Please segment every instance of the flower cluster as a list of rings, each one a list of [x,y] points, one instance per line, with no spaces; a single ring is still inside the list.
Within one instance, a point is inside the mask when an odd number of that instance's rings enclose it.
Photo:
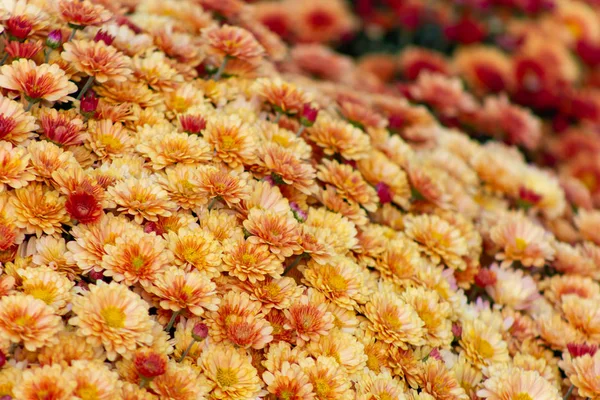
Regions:
[[[354,29],[355,22],[341,1],[284,1],[295,25],[275,33],[279,16],[264,20],[280,4],[246,4],[238,0],[10,0],[0,2],[4,56],[0,73],[0,399],[245,400],[434,399],[557,400],[563,397],[600,399],[600,351],[600,247],[598,197],[586,181],[591,175],[565,174],[530,163],[516,145],[535,148],[542,132],[538,118],[502,96],[484,98],[443,74],[422,73],[409,86],[391,86],[358,63],[314,42],[334,41]],[[497,141],[477,142],[463,126],[468,116],[473,127],[488,125]],[[281,37],[303,43],[289,47]],[[421,57],[406,51],[404,61]]]

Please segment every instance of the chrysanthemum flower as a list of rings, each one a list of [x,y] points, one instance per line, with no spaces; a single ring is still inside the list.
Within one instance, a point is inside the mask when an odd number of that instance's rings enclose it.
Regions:
[[[27,186],[15,191],[15,197],[11,198],[15,213],[16,218],[14,223],[18,227],[24,229],[27,234],[35,234],[39,237],[44,233],[50,235],[61,231],[61,224],[69,222],[69,218],[64,206],[66,199],[60,196],[58,192],[49,189],[43,185],[38,183],[32,183]]]
[[[29,165],[30,156],[24,147],[14,147],[10,142],[0,141],[0,192],[6,190],[6,186],[12,187],[17,189],[27,185],[31,181],[35,180],[35,175],[30,172]]]
[[[54,109],[43,108],[40,113],[39,120],[43,135],[51,141],[62,146],[72,146],[82,144],[86,137],[82,120],[77,113],[69,111],[58,111]]]
[[[114,123],[107,119],[96,121],[91,121],[88,125],[89,142],[85,143],[86,147],[93,151],[97,156],[105,160],[114,158],[126,154],[133,146],[134,142],[128,131],[124,129],[121,123]]]
[[[283,328],[294,330],[297,335],[297,344],[301,345],[322,335],[327,335],[330,330],[334,327],[333,323],[334,319],[332,314],[326,310],[326,306],[324,303],[324,296],[316,294],[313,289],[309,289],[307,294],[301,296],[299,300],[283,311],[287,321]]]
[[[325,336],[319,336],[318,338],[307,343],[306,348],[309,354],[315,358],[322,356],[332,357],[339,363],[350,376],[364,369],[368,358],[364,351],[364,346],[356,337],[349,333],[337,329],[333,329]]]
[[[14,385],[13,392],[14,398],[26,400],[32,400],[39,399],[41,393],[47,398],[62,400],[66,400],[73,397],[73,391],[76,387],[77,383],[71,379],[67,371],[59,365],[46,365],[48,366],[34,368],[23,371],[22,375],[18,382]]]
[[[483,388],[478,391],[477,395],[485,399],[494,400],[509,399],[530,400],[557,400],[561,398],[556,388],[551,383],[547,381],[534,371],[524,371],[519,368],[511,368],[505,373],[498,374],[489,378],[483,382]]]
[[[415,309],[391,293],[385,292],[377,292],[370,298],[365,307],[365,315],[371,323],[368,325],[368,329],[374,332],[378,338],[387,343],[391,343],[398,346],[406,350],[407,344],[419,346],[424,344],[424,323],[419,317]]]
[[[233,244],[237,241],[242,239],[244,235],[241,222],[237,213],[225,209],[206,210],[205,212],[198,215],[201,227],[211,233],[217,241],[223,245]]]
[[[565,320],[561,315],[554,312],[552,312],[543,318],[540,318],[537,322],[537,327],[539,330],[540,336],[549,347],[555,350],[562,350],[570,343],[574,343],[584,341],[585,337],[582,332],[579,331]]]
[[[535,281],[529,276],[524,276],[523,271],[521,270],[504,269],[500,268],[496,265],[492,265],[491,270],[496,276],[496,282],[492,285],[486,287],[487,292],[496,303],[506,306],[509,306],[516,310],[523,310],[528,309],[537,298],[540,297]]]
[[[269,246],[265,244],[253,244],[248,241],[241,239],[226,248],[223,257],[223,269],[231,275],[236,277],[242,281],[247,280],[253,284],[259,281],[263,281],[267,275],[276,278],[283,272],[283,267],[281,261],[269,251]]]
[[[244,165],[248,165],[254,162],[256,155],[256,136],[250,126],[243,123],[241,119],[235,116],[229,116],[225,117],[216,117],[209,119],[207,126],[203,133],[203,137],[210,145],[214,151],[217,158],[233,169],[242,170]]]
[[[310,208],[306,220],[304,224],[315,229],[322,231],[322,237],[326,242],[326,246],[331,248],[340,255],[344,255],[359,242],[356,238],[357,232],[355,225],[346,218],[339,214],[330,211],[324,208]]]
[[[183,76],[169,63],[169,60],[163,52],[153,51],[155,52],[147,51],[144,57],[137,55],[133,58],[133,66],[134,76],[141,81],[146,82],[148,86],[155,90],[167,92],[172,91],[177,87],[184,82]]]
[[[6,97],[0,95],[0,140],[7,141],[15,145],[23,142],[33,136],[33,132],[39,127],[36,123],[35,117],[25,112],[21,104]]]
[[[41,366],[48,365],[59,364],[65,367],[76,361],[91,361],[104,359],[104,351],[102,347],[95,347],[84,341],[80,340],[75,331],[64,330],[58,333],[58,343],[46,346],[39,350],[38,355],[38,360]]]
[[[150,159],[150,165],[154,170],[159,170],[171,165],[180,164],[196,164],[211,160],[212,152],[210,147],[205,140],[196,135],[191,135],[169,131],[173,127],[165,126],[166,127],[154,128],[146,127],[140,132],[136,150],[145,157]]]
[[[219,27],[212,27],[204,29],[202,34],[207,44],[207,52],[220,58],[219,62],[226,58],[232,58],[254,64],[259,63],[264,53],[264,49],[256,40],[250,32],[242,28],[226,25]]]
[[[0,68],[0,87],[17,92],[23,96],[30,104],[38,102],[42,100],[64,102],[69,100],[68,94],[77,91],[77,86],[69,80],[62,69],[57,65],[44,64],[37,66],[34,61],[25,59],[19,59],[9,65],[5,65]]]
[[[105,248],[106,253],[103,257],[100,266],[105,269],[104,274],[111,277],[117,282],[121,282],[125,285],[131,286],[139,282],[143,284],[149,284],[157,279],[159,274],[167,268],[168,264],[172,261],[173,257],[172,253],[167,250],[167,242],[160,237],[153,234],[146,234],[142,232],[133,231],[127,231],[121,236],[116,238],[115,243],[106,245]]]
[[[101,186],[84,181],[75,190],[68,194],[65,207],[71,217],[83,224],[95,223],[103,216],[103,209],[102,202],[104,198],[104,191]]]
[[[570,369],[573,372],[568,374],[568,378],[577,389],[577,392],[580,397],[587,397],[594,399],[600,395],[600,384],[597,378],[600,373],[600,353],[597,352],[596,354],[592,355],[587,354],[580,357],[573,358],[571,362]]]
[[[127,382],[122,382],[120,393],[122,400],[156,400],[156,396],[145,389],[141,388],[137,385]]]
[[[356,23],[346,4],[341,1],[337,0],[324,3],[317,1],[311,0],[309,1],[292,1],[289,5],[293,24],[292,28],[294,33],[300,42],[315,42],[322,43],[340,40],[346,34],[350,33],[355,27]]]
[[[103,400],[118,397],[120,387],[117,373],[109,369],[107,365],[97,360],[90,361],[86,360],[77,360],[72,363],[70,368],[67,369],[66,374],[72,381],[76,383],[76,387],[73,391],[73,395],[81,399],[92,398]]]
[[[165,373],[153,379],[150,383],[150,387],[153,392],[157,394],[158,398],[167,398],[175,400],[183,400],[203,398],[207,398],[209,393],[213,387],[213,383],[208,381],[202,374],[199,374],[197,369],[189,365],[172,361],[168,363],[166,373]]]
[[[452,371],[448,370],[443,362],[430,357],[423,365],[423,370],[419,376],[422,391],[431,395],[436,399],[445,400],[467,400],[468,398],[464,390],[460,385]]]
[[[415,288],[408,288],[401,294],[404,301],[415,309],[420,319],[424,321],[425,337],[428,346],[445,348],[449,347],[453,339],[451,321],[452,311],[449,303],[445,302],[436,291],[431,290],[427,290],[421,287]]]
[[[495,327],[487,325],[482,320],[473,320],[462,325],[462,334],[459,342],[467,359],[476,366],[481,367],[494,364],[505,363],[509,361],[509,356],[506,343],[502,338],[501,334],[497,331]]]
[[[64,50],[61,54],[62,58],[71,64],[73,68],[84,75],[94,78],[96,82],[103,83],[111,80],[121,82],[126,81],[132,73],[130,66],[130,59],[126,56],[119,52],[113,47],[106,44],[102,41],[74,40],[63,45]]]
[[[215,311],[218,309],[219,300],[216,295],[216,285],[212,282],[208,276],[196,270],[190,272],[186,272],[174,266],[172,266],[157,276],[147,290],[159,297],[161,307],[175,312],[186,310],[197,316],[202,316],[206,310]]]
[[[112,17],[111,13],[102,6],[98,4],[94,4],[86,0],[82,1],[68,0],[60,0],[58,3],[58,11],[62,19],[71,26],[77,27],[79,29],[88,26],[95,26],[100,25],[108,21]]]
[[[94,346],[104,346],[109,360],[115,360],[118,354],[125,355],[135,349],[137,345],[145,344],[150,345],[153,339],[151,332],[152,322],[148,314],[148,304],[124,285],[113,282],[109,284],[99,281],[94,285],[89,285],[89,291],[84,292],[83,295],[74,297],[72,301],[75,316],[69,320],[70,324],[78,327],[77,334],[85,338],[86,342]]]
[[[303,292],[303,288],[297,284],[293,278],[285,277],[275,279],[267,277],[263,280],[252,283],[248,280],[247,282],[240,285],[240,288],[248,293],[251,299],[261,302],[263,307],[268,310],[273,308],[282,310],[288,308],[291,304],[299,299]]]
[[[219,168],[211,166],[206,166],[199,169],[198,188],[205,196],[212,201],[222,200],[230,207],[249,197],[250,193],[250,188],[247,183],[249,178],[249,174],[245,172],[237,172],[234,170],[229,170],[224,167]]]
[[[435,264],[443,262],[451,268],[460,270],[464,269],[466,265],[461,257],[466,255],[468,251],[467,243],[461,232],[449,223],[435,215],[424,215],[405,217],[406,232],[408,237],[416,241],[419,245],[422,251],[428,255]]]
[[[29,295],[21,294],[17,294],[3,297],[0,301],[0,337],[5,340],[9,340],[14,343],[22,343],[25,348],[29,351],[34,351],[39,348],[48,345],[56,343],[58,340],[56,334],[63,329],[62,321],[59,316],[55,314],[55,310],[43,301]]]
[[[303,274],[304,280],[309,286],[324,294],[329,300],[341,307],[350,310],[355,308],[358,304],[366,302],[366,291],[363,286],[364,282],[364,272],[358,265],[351,260],[345,257],[334,257],[326,264],[322,265],[310,260],[306,267],[301,267],[300,270]]]
[[[272,107],[276,112],[291,115],[296,115],[302,111],[305,103],[309,101],[306,94],[298,88],[292,83],[285,82],[278,78],[274,79],[269,79],[263,78],[256,81],[256,89],[261,98]]]
[[[57,314],[62,315],[67,312],[67,305],[71,299],[71,295],[70,291],[75,283],[66,277],[57,272],[45,267],[39,268],[29,268],[17,271],[23,281],[21,286],[23,293],[30,295],[41,300],[54,309]]]
[[[338,154],[348,160],[359,160],[365,158],[369,150],[370,142],[369,137],[359,129],[344,121],[336,119],[325,113],[321,112],[313,126],[307,129],[307,138],[323,149],[324,153],[331,156]]]
[[[249,183],[251,190],[249,198],[245,199],[238,207],[244,216],[247,216],[251,209],[257,209],[266,211],[269,210],[279,214],[286,214],[290,212],[289,200],[283,196],[279,187],[264,180],[259,181],[251,180]]]
[[[387,158],[383,153],[374,150],[368,153],[366,157],[358,161],[357,166],[363,176],[371,185],[375,186],[381,204],[393,202],[404,209],[408,209],[410,205],[411,189],[407,178],[407,174],[397,165]]]
[[[372,252],[377,256],[372,265],[384,276],[389,278],[399,285],[405,284],[414,279],[419,268],[425,263],[425,259],[421,257],[418,247],[415,242],[406,238],[398,238],[385,243],[380,254],[376,253],[376,249]],[[361,236],[359,233],[359,237],[365,237]],[[372,239],[377,240],[377,238]]]
[[[369,211],[375,211],[379,200],[376,191],[366,183],[360,172],[353,169],[350,165],[344,164],[340,164],[334,161],[324,160],[318,168],[317,178],[322,181],[330,184],[336,187],[338,194],[348,200],[358,203]]]
[[[211,234],[205,230],[192,230],[184,228],[176,232],[170,231],[167,237],[168,247],[174,255],[174,264],[187,271],[194,269],[204,273],[210,277],[215,277],[220,274],[221,256],[221,247]]]
[[[308,162],[300,160],[292,150],[272,143],[266,143],[258,148],[258,165],[270,173],[272,178],[275,182],[290,185],[301,192],[308,195],[312,194],[316,190],[315,177],[315,171],[312,165]]]
[[[197,186],[199,175],[199,171],[196,165],[190,164],[176,164],[176,165],[165,169],[164,174],[156,174],[158,184],[169,194],[169,199],[185,210],[195,209],[205,205],[208,201],[206,195],[198,190]]]
[[[575,294],[564,295],[562,299],[562,311],[570,324],[584,334],[589,342],[594,343],[600,341],[600,310],[598,307],[598,298],[585,299],[580,297]]]
[[[454,117],[463,113],[473,112],[476,108],[477,104],[473,96],[464,90],[462,83],[458,78],[450,78],[438,73],[423,72],[419,75],[415,83],[410,89],[410,93],[413,98],[418,101],[427,104],[439,113],[447,117]]]
[[[230,345],[222,345],[216,344],[203,353],[198,362],[204,374],[215,386],[211,394],[217,399],[229,399],[238,400],[254,398],[258,395],[261,389],[260,381],[256,369],[252,366],[251,361],[247,356],[243,355]]]
[[[325,356],[319,356],[316,360],[312,358],[307,358],[300,361],[300,365],[309,378],[309,382],[312,384],[315,395],[315,399],[320,400],[349,400],[354,398],[354,393],[350,387],[350,381],[342,366],[339,365],[334,358]]]
[[[357,226],[362,226],[368,223],[368,220],[366,210],[362,209],[358,203],[350,203],[337,194],[337,190],[333,186],[326,185],[326,189],[318,190],[315,195],[320,202],[328,209],[334,212],[339,213],[347,218]]]
[[[373,398],[385,399],[386,397],[392,399],[405,400],[404,389],[399,380],[393,378],[389,371],[378,373],[370,371],[361,374],[359,380],[356,385],[356,400],[365,400],[375,397]]]
[[[287,398],[299,400],[311,400],[315,397],[312,390],[312,386],[309,382],[309,378],[298,364],[291,364],[288,362],[284,362],[280,369],[272,373],[267,371],[263,373],[263,380],[267,385],[267,391],[277,398]]]
[[[265,211],[257,209],[252,209],[249,214],[248,219],[244,221],[244,228],[252,235],[246,240],[253,244],[264,244],[268,245],[271,252],[281,259],[289,257],[301,250],[298,241],[300,233],[298,222],[292,216],[283,214],[277,214],[271,211]]]
[[[168,200],[168,193],[161,188],[160,186],[149,179],[141,179],[129,178],[107,189],[108,194],[117,205],[117,210],[132,215],[137,223],[141,223],[145,219],[149,221],[157,221],[158,216],[169,217],[176,206]]]

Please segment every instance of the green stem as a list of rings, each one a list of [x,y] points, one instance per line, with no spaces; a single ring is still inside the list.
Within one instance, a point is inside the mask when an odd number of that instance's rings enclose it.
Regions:
[[[6,61],[8,59],[9,55],[10,54],[6,53],[5,54],[3,57],[0,61],[0,65],[3,65]]]
[[[69,37],[67,41],[68,42],[70,42],[74,37],[76,33],[77,29],[78,28],[73,28]]]
[[[303,132],[305,128],[305,126],[303,125],[301,125],[296,134],[297,137],[300,137]]]
[[[214,207],[217,202],[219,198],[218,196],[212,199],[208,205],[208,209],[209,211]]]
[[[567,400],[569,399],[574,388],[574,386],[572,383],[568,390],[563,399],[563,400]]]
[[[285,269],[282,275],[283,276],[284,276],[293,269],[297,266],[304,256],[304,253],[298,255],[294,261],[288,266]]]
[[[30,110],[35,103],[34,101],[29,101],[25,109],[25,111],[30,111]]]
[[[274,121],[275,124],[278,124],[282,116],[283,115],[279,112],[277,112],[276,117]]]
[[[51,48],[48,48],[44,50],[44,62],[47,63],[48,63],[50,54],[51,54],[52,50]]]
[[[227,57],[226,55],[225,57],[219,68],[214,77],[215,82],[216,81],[218,80],[222,77],[222,73],[223,74],[229,59],[228,55]]]
[[[80,100],[83,96],[89,89],[92,85],[94,81],[94,77],[92,76],[90,76],[83,87],[80,92],[76,98],[78,100]]]
[[[140,376],[140,382],[139,384],[140,388],[143,388],[147,387],[147,386],[150,381],[150,379],[143,376]]]
[[[178,362],[182,362],[183,361],[190,351],[192,347],[196,341],[196,340],[192,338],[192,341],[185,350],[182,354],[178,361]]]
[[[175,321],[178,315],[180,314],[181,310],[180,310],[173,313],[169,322],[166,328],[165,329],[166,332],[170,332],[171,328],[172,328]]]

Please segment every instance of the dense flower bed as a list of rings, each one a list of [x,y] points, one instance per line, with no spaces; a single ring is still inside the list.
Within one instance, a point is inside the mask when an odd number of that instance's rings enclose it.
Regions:
[[[355,61],[323,45],[343,39],[362,25],[342,1],[303,0],[249,4],[234,0],[28,0],[1,0],[2,46],[0,81],[0,399],[125,399],[223,399],[340,400],[439,399],[544,400],[600,398],[600,233],[600,173],[597,113],[572,114],[597,107],[596,89],[590,88],[563,118],[568,132],[560,136],[547,116],[517,96],[519,87],[533,88],[531,75],[519,75],[519,53],[511,59],[491,48],[460,48],[450,58],[420,49]],[[562,54],[546,40],[522,47],[534,66],[559,72],[559,78],[572,77],[559,56],[550,63],[545,54]]]

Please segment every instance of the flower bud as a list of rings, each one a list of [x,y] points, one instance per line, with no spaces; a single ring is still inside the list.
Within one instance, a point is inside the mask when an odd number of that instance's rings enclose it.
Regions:
[[[388,185],[383,182],[379,182],[375,187],[376,190],[381,204],[384,204],[392,202],[393,198],[392,192],[391,191]]]
[[[598,346],[596,345],[584,343],[568,343],[567,348],[571,356],[575,358],[583,356],[587,354],[593,357],[598,350]]]
[[[0,350],[0,368],[1,368],[5,365],[7,360],[6,356],[4,352]]]
[[[46,39],[46,46],[52,49],[55,49],[59,47],[62,43],[63,38],[61,30],[57,29],[57,30],[50,31]]]
[[[477,286],[481,287],[485,287],[496,284],[496,275],[493,271],[489,270],[491,269],[481,268],[477,274],[474,279]]]
[[[182,131],[183,131],[189,134],[200,134],[206,127],[206,120],[202,116],[198,115],[180,115],[179,120]]]
[[[81,113],[89,117],[93,115],[98,107],[99,99],[93,91],[89,90],[84,96],[81,101],[80,105],[80,109]]]
[[[195,341],[202,341],[208,337],[208,326],[203,323],[196,323],[193,328],[191,333],[192,337]]]
[[[95,34],[94,41],[97,42],[103,41],[106,45],[110,45],[114,42],[115,37],[104,31],[100,30]]]
[[[103,279],[104,276],[102,272],[101,271],[97,271],[93,270],[89,273],[89,278],[95,281]]]
[[[319,110],[316,108],[311,107],[310,103],[305,103],[307,104],[304,104],[300,119],[301,124],[307,127],[308,127],[312,126],[315,122],[317,118]]]

